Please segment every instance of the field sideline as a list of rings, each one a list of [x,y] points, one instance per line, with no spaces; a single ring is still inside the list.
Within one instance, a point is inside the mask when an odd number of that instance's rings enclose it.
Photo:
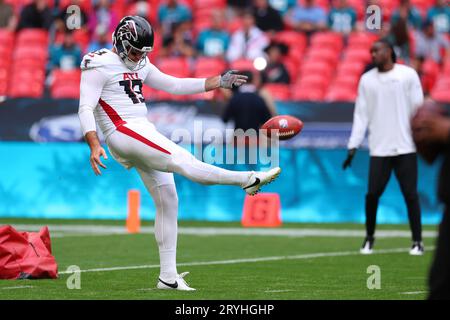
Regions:
[[[20,230],[37,230],[38,226],[48,225],[51,232],[53,251],[59,266],[59,280],[34,280],[0,281],[0,299],[191,299],[249,299],[253,300],[292,299],[424,299],[426,295],[426,281],[432,257],[436,233],[436,226],[424,226],[425,255],[421,257],[408,256],[407,252],[411,243],[408,225],[379,225],[374,256],[361,256],[358,251],[364,235],[363,226],[359,224],[287,224],[280,228],[272,229],[243,228],[237,223],[180,221],[180,234],[178,244],[178,272],[191,271],[186,280],[198,291],[192,292],[162,291],[154,289],[159,271],[157,248],[153,235],[152,222],[144,222],[141,234],[126,234],[123,221],[1,219],[0,224],[10,224]],[[70,275],[66,270],[72,264],[81,268],[81,290],[69,290],[65,284]],[[366,269],[372,265],[378,266],[381,271],[381,289],[369,290],[366,285],[369,274]]]

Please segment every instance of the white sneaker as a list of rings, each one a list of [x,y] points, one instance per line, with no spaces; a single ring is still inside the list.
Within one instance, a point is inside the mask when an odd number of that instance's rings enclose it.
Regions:
[[[423,255],[424,253],[424,247],[422,242],[413,242],[411,250],[409,252],[410,255],[419,256]]]
[[[190,273],[188,272],[184,272],[182,273],[177,275],[174,283],[169,283],[164,281],[159,278],[157,285],[158,290],[159,289],[178,290],[185,291],[195,291],[196,289],[189,287],[189,286],[183,278],[188,274]]]
[[[246,186],[243,187],[247,194],[252,195],[254,195],[258,193],[261,187],[272,182],[273,181],[277,178],[281,171],[281,167],[277,167],[265,172],[254,172],[250,175],[249,180]]]
[[[372,254],[373,252],[373,248],[374,238],[370,239],[366,237],[362,246],[360,250],[360,253],[366,255]]]

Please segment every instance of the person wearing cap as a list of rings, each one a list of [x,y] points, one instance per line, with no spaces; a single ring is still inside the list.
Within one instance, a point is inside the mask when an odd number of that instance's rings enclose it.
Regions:
[[[348,154],[343,164],[344,170],[351,165],[357,149],[363,141],[367,128],[369,132],[368,139],[370,158],[368,189],[365,200],[366,230],[366,236],[360,252],[364,254],[372,254],[373,248],[378,202],[386,186],[393,170],[398,181],[406,203],[413,242],[410,252],[411,255],[421,255],[425,252],[422,241],[421,212],[417,190],[417,156],[416,149],[412,136],[410,120],[423,103],[424,98],[420,80],[416,71],[411,67],[396,63],[396,55],[391,43],[384,38],[375,42],[370,49],[374,68],[363,74],[359,82],[358,93],[355,105],[353,125],[348,145]]]

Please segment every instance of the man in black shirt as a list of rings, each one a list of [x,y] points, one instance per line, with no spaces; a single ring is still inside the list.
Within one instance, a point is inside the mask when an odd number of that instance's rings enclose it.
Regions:
[[[249,129],[254,129],[258,132],[259,127],[270,118],[271,114],[264,100],[258,94],[256,86],[252,83],[253,79],[252,73],[248,71],[243,71],[242,74],[248,77],[248,83],[236,90],[227,105],[222,118],[225,123],[231,120],[235,122],[235,129],[241,129],[245,131]]]
[[[253,11],[257,27],[263,31],[280,31],[284,29],[283,21],[279,12],[275,9],[270,6],[267,0],[253,0]]]
[[[443,160],[439,175],[438,194],[439,200],[443,202],[445,206],[442,220],[439,229],[439,234],[434,259],[429,276],[429,299],[450,299],[450,117],[446,116],[444,110],[434,103],[429,103],[421,108],[412,121],[413,138],[417,146],[418,152],[430,163],[434,161],[439,155],[443,156]]]

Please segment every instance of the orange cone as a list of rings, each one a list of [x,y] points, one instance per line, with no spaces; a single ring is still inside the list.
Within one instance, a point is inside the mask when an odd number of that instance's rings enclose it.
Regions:
[[[275,193],[259,193],[259,194],[252,196],[247,195],[244,202],[243,214],[241,223],[245,227],[277,227],[282,224],[281,217],[281,207],[279,194]]]
[[[126,222],[126,227],[128,232],[131,233],[139,233],[140,229],[140,218],[139,214],[140,202],[140,192],[137,190],[129,190],[128,193],[128,214]]]

